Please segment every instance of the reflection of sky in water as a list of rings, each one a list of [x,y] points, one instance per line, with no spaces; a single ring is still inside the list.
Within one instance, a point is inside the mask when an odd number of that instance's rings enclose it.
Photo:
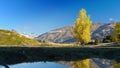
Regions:
[[[105,59],[94,58],[90,59],[89,58],[87,59],[75,61],[63,61],[49,62],[38,62],[24,63],[17,64],[13,65],[9,65],[10,68],[120,68],[120,63],[115,60]],[[0,68],[5,68],[2,66],[0,66]]]
[[[43,62],[35,62],[33,63],[23,63],[14,65],[10,65],[10,68],[69,68],[69,66],[66,66],[59,64],[51,62],[45,62],[47,63]],[[1,68],[1,67],[0,66],[0,68]]]
[[[5,68],[2,66],[0,66],[0,68]]]

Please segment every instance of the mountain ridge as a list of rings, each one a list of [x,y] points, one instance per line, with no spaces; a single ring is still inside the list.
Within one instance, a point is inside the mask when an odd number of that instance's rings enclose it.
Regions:
[[[34,38],[40,41],[44,41],[42,40],[47,41],[58,43],[68,43],[76,41],[75,40],[72,35],[71,32],[72,34],[72,26],[68,26],[64,27],[53,30],[50,31],[38,36],[39,37]],[[92,38],[93,40],[97,39],[101,40],[106,36],[112,34],[113,29],[115,25],[115,23],[103,24],[105,23],[96,23],[98,24],[94,24],[91,26],[91,30]]]

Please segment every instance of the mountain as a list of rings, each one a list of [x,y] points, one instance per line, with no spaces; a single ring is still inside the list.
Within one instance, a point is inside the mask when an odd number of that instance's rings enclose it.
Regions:
[[[25,36],[25,37],[33,39],[38,36],[37,34],[33,33],[28,34],[24,33],[21,33],[21,35]]]
[[[76,41],[75,40],[72,35],[72,26],[65,26],[67,27],[63,27],[58,29],[52,30],[48,32],[38,36],[39,37],[34,38],[40,41],[48,41],[58,43],[68,43]],[[101,40],[106,36],[111,34],[114,32],[112,32],[115,25],[115,23],[106,24],[102,23],[96,23],[98,24],[93,24],[91,27],[92,38],[93,40],[97,39]]]
[[[113,34],[113,30],[115,25],[115,23],[111,23],[109,24],[104,24],[100,25],[102,24],[93,25],[91,30],[95,29],[96,26],[98,26],[98,28],[92,32],[92,39],[96,39],[96,38],[101,40],[108,35],[112,35]]]
[[[21,35],[18,33],[14,31],[12,31],[0,29],[0,45],[39,45],[39,42],[35,40],[31,39]]]
[[[43,40],[47,41],[59,43],[69,39],[73,39],[72,34],[71,36],[72,31],[71,26],[66,26],[68,27],[65,27],[57,29],[51,31],[41,35],[35,38],[38,39],[36,40],[43,41]]]

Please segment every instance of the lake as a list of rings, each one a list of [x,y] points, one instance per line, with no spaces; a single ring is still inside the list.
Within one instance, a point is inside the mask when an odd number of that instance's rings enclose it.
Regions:
[[[120,68],[120,62],[116,60],[105,59],[95,58],[88,59],[90,58],[76,61],[56,61],[52,62],[54,61],[50,62],[32,62],[28,63],[30,62],[24,63],[26,62],[17,64],[12,65],[8,65],[9,67],[10,68]],[[0,66],[0,68],[4,68],[6,67]]]
[[[0,68],[5,68],[5,67],[2,66],[6,66],[6,68],[115,68],[120,68],[120,49],[118,48],[78,48],[72,47],[72,48],[67,47],[63,48],[46,48],[42,47],[38,48],[32,48],[24,47],[26,48],[21,47],[23,48],[18,47],[10,48],[12,47],[8,48],[10,47],[6,48],[0,48]]]

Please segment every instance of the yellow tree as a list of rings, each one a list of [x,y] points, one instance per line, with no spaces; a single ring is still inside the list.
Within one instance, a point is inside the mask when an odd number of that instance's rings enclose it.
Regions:
[[[117,22],[113,31],[114,32],[114,36],[113,40],[116,42],[120,42],[120,22],[118,22],[118,24]]]
[[[86,15],[86,10],[84,9],[83,8],[80,12],[79,16],[76,21],[75,24],[72,29],[73,29],[73,35],[75,38],[77,43],[82,43],[80,44],[84,43],[87,43],[91,41],[91,35],[90,28],[92,24],[92,20],[91,22],[90,17],[89,15]]]

